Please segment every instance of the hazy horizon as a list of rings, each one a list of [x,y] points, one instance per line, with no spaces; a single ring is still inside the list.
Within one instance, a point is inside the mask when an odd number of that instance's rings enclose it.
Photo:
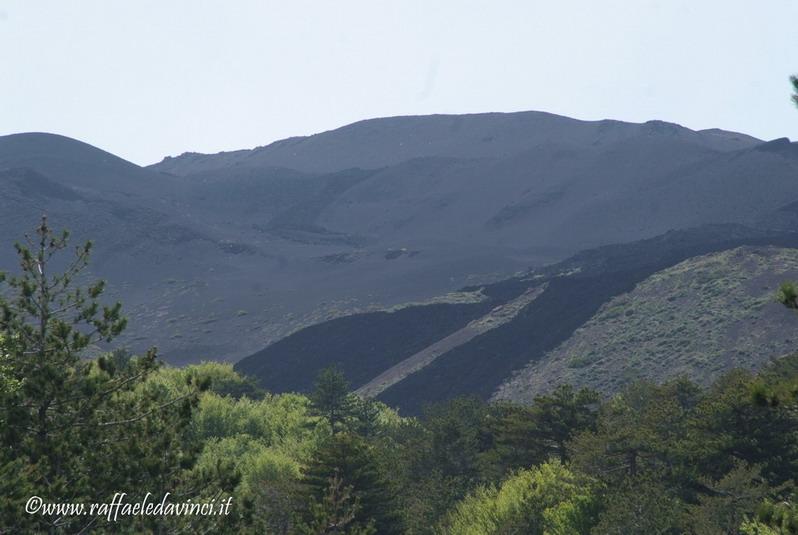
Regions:
[[[394,116],[529,111],[541,111],[583,120],[611,119],[632,122],[663,119],[696,130],[715,128],[740,132],[766,140],[781,137],[798,138],[798,115],[790,104],[788,76],[798,70],[798,35],[790,27],[798,15],[798,4],[783,0],[757,5],[746,1],[693,3],[648,1],[639,3],[570,1],[553,6],[536,3],[499,2],[488,7],[479,2],[405,3],[346,2],[338,4],[238,2],[233,6],[212,2],[138,2],[134,5],[89,1],[77,6],[51,1],[0,0],[0,62],[10,83],[0,85],[0,98],[6,105],[0,120],[0,135],[39,130],[74,137],[144,166],[184,152],[210,153],[262,146],[287,137],[315,134],[366,119]]]

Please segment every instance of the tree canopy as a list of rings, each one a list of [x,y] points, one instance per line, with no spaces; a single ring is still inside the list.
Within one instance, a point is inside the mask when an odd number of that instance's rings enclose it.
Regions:
[[[703,387],[681,377],[662,384],[638,381],[609,397],[563,385],[535,398],[532,404],[490,403],[475,397],[457,398],[427,407],[420,418],[404,418],[382,403],[354,395],[340,370],[322,370],[312,393],[266,393],[227,364],[208,362],[176,369],[162,363],[154,349],[136,356],[113,344],[126,325],[119,303],[103,303],[105,284],[91,279],[85,271],[92,245],[82,244],[68,257],[68,234],[55,234],[44,220],[31,237],[18,247],[19,271],[0,280],[0,533],[176,533],[197,532],[293,534],[609,534],[613,533],[774,534],[796,533],[795,482],[798,478],[798,354],[784,357],[757,373],[738,369]],[[112,522],[101,516],[26,515],[25,502],[34,495],[56,502],[90,503],[107,501],[120,489],[134,498],[168,493],[195,502],[231,501],[230,514],[211,517],[139,516]],[[779,299],[794,308],[797,293],[783,285]]]

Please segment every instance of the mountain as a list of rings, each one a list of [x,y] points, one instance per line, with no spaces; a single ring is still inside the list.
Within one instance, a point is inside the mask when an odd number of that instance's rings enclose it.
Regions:
[[[285,167],[308,172],[321,173],[353,168],[382,168],[417,158],[436,157],[465,159],[502,158],[545,144],[564,144],[582,148],[610,144],[628,139],[650,136],[665,136],[714,150],[724,151],[756,146],[759,140],[743,134],[714,129],[696,132],[671,123],[656,121],[639,124],[611,120],[595,121],[582,121],[543,112],[530,112],[390,117],[360,121],[334,130],[309,136],[288,138],[257,149],[210,154],[188,153],[166,159],[150,167],[157,171],[180,175],[239,167]]]
[[[82,142],[60,135],[45,133],[24,133],[5,136],[0,136],[0,169],[23,168],[30,168],[65,186],[88,192],[119,193],[132,193],[141,194],[151,191],[164,181],[156,174],[107,152]]]
[[[74,240],[92,239],[95,243],[92,271],[109,281],[110,298],[123,300],[132,327],[121,342],[139,351],[151,344],[157,345],[174,361],[181,361],[182,334],[177,329],[198,329],[205,317],[198,317],[202,312],[198,302],[210,301],[223,293],[224,280],[213,274],[233,271],[243,245],[227,238],[227,234],[179,209],[183,185],[79,141],[51,134],[21,134],[0,137],[0,229],[4,244],[0,250],[0,270],[12,271],[17,263],[12,244],[35,227],[41,215],[46,214],[52,227],[70,229]],[[242,305],[234,303],[214,307],[233,318]],[[204,341],[201,335],[193,339],[191,353]],[[211,350],[217,355],[227,346],[220,344]],[[225,334],[234,334],[235,330],[227,329]]]
[[[40,214],[47,213],[53,226],[70,228],[76,238],[96,241],[94,273],[109,280],[114,297],[123,300],[132,325],[122,342],[137,352],[154,343],[173,364],[210,359],[237,361],[305,327],[338,318],[420,302],[470,286],[486,286],[533,267],[561,261],[583,249],[650,238],[671,230],[725,223],[772,230],[796,228],[798,189],[795,144],[784,140],[768,143],[740,134],[716,130],[695,131],[658,120],[640,124],[611,121],[581,121],[538,112],[373,119],[312,136],[281,141],[258,149],[211,155],[183,155],[144,169],[84,143],[51,134],[22,134],[0,137],[0,230],[8,245],[0,250],[0,269],[10,269],[15,262],[10,244],[35,225]],[[507,305],[506,301],[470,295],[466,300],[482,302],[460,318],[480,322],[483,307]],[[460,332],[459,321],[447,324],[455,341],[481,331]],[[393,362],[398,349],[376,367]]]
[[[462,248],[495,247],[493,254],[521,258],[528,264],[559,260],[581,249],[658,235],[673,228],[685,228],[711,222],[756,223],[755,219],[778,208],[784,199],[798,196],[795,179],[796,161],[785,154],[757,149],[762,143],[748,136],[715,130],[695,132],[679,126],[658,121],[636,124],[608,121],[585,122],[538,112],[453,116],[403,117],[365,121],[313,136],[282,141],[258,149],[211,155],[186,155],[168,159],[150,168],[191,178],[195,176],[225,178],[255,169],[290,168],[312,173],[334,173],[359,168],[373,171],[314,198],[314,206],[292,211],[292,225],[304,229],[299,239],[329,241],[334,236],[364,246],[378,244],[385,249],[413,249],[450,258],[462,255]],[[266,226],[272,227],[286,220],[282,217]],[[715,196],[719,188],[725,189],[723,197]]]
[[[504,398],[527,400],[568,378],[609,391],[632,378],[625,355],[610,343],[633,349],[637,329],[626,329],[626,318],[613,315],[619,302],[625,302],[648,281],[670,276],[670,284],[684,294],[688,284],[694,284],[695,295],[676,308],[660,301],[656,290],[644,290],[650,302],[629,309],[641,310],[633,320],[661,327],[663,315],[683,325],[686,318],[735,318],[713,320],[742,329],[737,338],[726,340],[726,345],[710,343],[713,353],[724,355],[733,353],[740,358],[714,358],[710,355],[697,356],[695,349],[683,355],[675,352],[662,370],[676,373],[708,361],[713,363],[694,378],[705,381],[742,362],[749,368],[758,368],[771,357],[795,348],[793,341],[771,344],[754,358],[752,339],[762,340],[762,325],[775,317],[779,319],[767,334],[789,325],[790,315],[774,304],[763,317],[759,307],[774,296],[776,281],[798,274],[793,268],[796,251],[769,247],[798,247],[798,233],[769,232],[733,225],[711,225],[680,231],[672,231],[655,238],[584,251],[566,260],[495,284],[463,288],[461,294],[482,298],[478,303],[451,304],[445,319],[428,322],[429,305],[416,305],[400,309],[403,315],[388,323],[386,313],[363,314],[306,328],[240,361],[236,368],[255,377],[266,388],[277,391],[308,390],[318,369],[335,364],[347,374],[359,390],[414,415],[426,404],[462,395],[477,395],[487,399],[497,393]],[[605,357],[596,337],[607,330],[607,324],[594,319],[608,316],[616,320],[604,343],[616,351],[609,358],[614,365],[593,378],[594,369],[586,366]],[[663,328],[662,336],[649,342],[663,351],[683,341],[673,338],[676,330]],[[701,325],[681,334],[693,348],[709,343]],[[733,275],[718,273],[715,281],[702,266],[723,261]],[[727,283],[729,295],[713,301],[704,295],[714,295]],[[755,293],[754,297],[737,293],[731,280]],[[645,377],[664,378],[643,367],[636,370]],[[723,308],[729,303],[744,303],[732,314]],[[658,306],[668,311],[647,316],[648,309]],[[386,352],[383,341],[400,339]],[[581,348],[576,356],[570,352],[571,343]],[[593,352],[586,356],[583,345],[587,344]],[[640,345],[641,356],[651,347]],[[585,369],[570,364],[575,358]],[[285,375],[282,367],[291,367],[291,374]],[[746,244],[757,248],[736,249]],[[678,360],[683,366],[668,367]]]
[[[769,246],[744,246],[738,248],[691,258],[647,277],[630,291],[610,299],[563,343],[517,373],[498,389],[495,398],[529,402],[537,395],[561,383],[591,387],[607,394],[617,391],[630,381],[642,378],[660,382],[683,374],[704,386],[732,367],[756,371],[773,359],[794,351],[797,341],[792,334],[798,325],[795,314],[775,301],[774,297],[781,281],[798,279],[798,250]]]

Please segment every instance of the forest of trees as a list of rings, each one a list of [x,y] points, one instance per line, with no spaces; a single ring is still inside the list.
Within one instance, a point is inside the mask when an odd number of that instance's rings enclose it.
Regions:
[[[658,385],[638,381],[608,400],[594,392],[563,386],[525,406],[461,398],[429,407],[422,418],[403,418],[385,405],[352,395],[342,374],[333,368],[322,371],[311,394],[268,394],[225,364],[209,363],[181,368],[163,366],[154,350],[137,357],[118,349],[89,359],[81,356],[86,349],[109,343],[126,327],[120,304],[102,306],[103,283],[84,281],[91,243],[78,247],[73,258],[65,259],[68,235],[55,235],[44,220],[27,244],[18,245],[21,274],[6,278],[0,304],[0,408],[2,446],[0,463],[0,533],[64,532],[155,533],[197,532],[298,534],[439,533],[463,534],[798,533],[798,515],[791,501],[798,469],[798,355],[779,360],[761,372],[732,371],[704,390],[685,378]],[[31,496],[58,503],[103,502],[120,490],[132,498],[169,493],[177,500],[218,501],[231,498],[229,514],[222,516],[133,516],[110,522],[101,516],[27,514],[24,506]],[[781,299],[791,306],[789,286],[783,287]]]
[[[0,278],[0,533],[87,533],[430,534],[798,534],[798,515],[793,502],[798,466],[798,355],[779,359],[758,374],[734,370],[704,389],[684,377],[660,385],[637,381],[607,400],[594,392],[561,386],[527,406],[462,398],[429,407],[421,418],[405,418],[382,403],[354,396],[339,370],[323,370],[311,395],[265,393],[226,364],[208,363],[175,369],[161,363],[154,349],[136,357],[119,348],[87,358],[86,351],[109,346],[126,325],[120,304],[102,305],[103,283],[87,280],[90,242],[68,252],[68,234],[56,235],[45,221],[18,249],[20,273]],[[26,503],[34,495],[48,502],[90,503],[107,501],[119,491],[134,499],[171,493],[176,501],[230,502],[229,515],[134,515],[110,521],[101,515],[27,514]]]

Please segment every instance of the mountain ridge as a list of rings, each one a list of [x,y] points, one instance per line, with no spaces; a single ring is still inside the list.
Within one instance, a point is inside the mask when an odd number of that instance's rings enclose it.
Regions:
[[[165,359],[177,364],[207,359],[237,361],[308,325],[343,316],[429,299],[470,285],[494,283],[530,267],[560,261],[583,249],[655,236],[669,230],[715,223],[733,223],[765,228],[795,228],[798,212],[785,208],[798,199],[797,166],[790,143],[763,144],[748,136],[714,130],[694,131],[666,122],[581,121],[540,112],[372,119],[314,136],[271,144],[244,162],[241,150],[230,160],[183,175],[155,166],[142,168],[63,137],[34,134],[0,139],[0,169],[30,169],[32,179],[20,189],[21,171],[0,173],[0,189],[9,192],[2,204],[1,234],[13,238],[34,227],[41,213],[48,213],[54,226],[71,228],[76,239],[91,238],[96,242],[94,268],[98,276],[106,278],[129,310],[131,327],[122,342],[138,352],[146,339],[160,346]],[[0,267],[14,266],[13,248],[0,251]]]
[[[493,394],[493,399],[528,402],[559,384],[568,383],[578,387],[590,387],[608,395],[618,391],[631,381],[641,379],[662,382],[683,375],[702,385],[708,384],[721,373],[735,367],[756,371],[773,359],[795,351],[796,343],[789,333],[794,324],[794,314],[775,301],[775,296],[780,282],[798,279],[798,250],[766,246],[742,246],[737,248],[693,257],[656,273],[637,284],[633,289],[608,301],[567,340],[539,360],[516,372]]]
[[[335,326],[338,320],[302,330],[240,361],[235,367],[243,373],[252,373],[266,389],[281,391],[310,389],[315,372],[327,365],[335,364],[350,375],[353,387],[412,414],[417,414],[425,403],[445,400],[460,395],[476,395],[487,399],[510,377],[512,372],[540,359],[568,338],[610,300],[629,291],[646,278],[686,259],[747,244],[756,246],[771,245],[798,247],[798,232],[776,233],[731,225],[716,225],[667,233],[656,238],[598,248],[578,254],[568,260],[493,284],[463,288],[462,292],[479,292],[489,297],[487,307],[496,311],[525,292],[535,292],[535,297],[503,322],[447,345],[441,352],[441,342],[481,317],[485,309],[475,309],[477,315],[459,318],[448,329],[429,332],[424,337],[431,342],[424,349],[410,344],[420,339],[412,335],[415,329],[429,329],[424,307],[406,309],[401,325],[383,321],[367,313],[347,318],[348,328],[343,331]],[[393,344],[389,363],[375,344],[387,339],[403,339],[402,344]],[[368,369],[373,370],[377,362],[386,368],[371,377],[362,374],[364,362],[370,362]],[[375,354],[359,351],[357,359],[351,358],[350,347],[372,348]],[[289,363],[296,379],[289,380],[278,371]],[[415,360],[415,355],[423,356],[422,361],[402,372],[403,362]],[[397,368],[398,378],[391,375],[391,367]],[[336,333],[332,338],[319,333]],[[459,310],[453,303],[449,310]],[[388,386],[377,384],[388,380]]]
[[[304,171],[317,172],[334,171],[352,167],[375,168],[396,164],[411,158],[433,154],[424,145],[438,144],[435,154],[452,156],[481,155],[505,155],[516,151],[512,149],[500,149],[507,154],[498,154],[488,146],[496,141],[495,136],[515,136],[514,147],[540,143],[551,137],[558,139],[568,136],[561,129],[577,125],[597,130],[588,136],[581,136],[582,143],[594,143],[600,138],[610,139],[615,135],[629,135],[633,132],[679,134],[706,138],[705,143],[718,147],[737,148],[758,144],[762,141],[741,133],[709,129],[694,131],[676,124],[657,120],[639,123],[610,120],[586,121],[540,111],[500,112],[397,116],[362,120],[330,130],[306,136],[294,136],[252,149],[230,151],[213,154],[189,153],[167,158],[148,167],[157,171],[186,175],[199,171],[241,165],[262,165],[269,162]],[[320,145],[331,138],[349,135],[350,139],[340,140],[335,148],[341,152],[352,151],[352,145],[358,145],[364,154],[358,159],[338,160],[329,153],[313,156],[313,150],[323,151]],[[391,147],[395,154],[387,155],[382,148],[375,145],[375,135],[378,126],[388,130],[392,136],[401,136]],[[468,140],[468,148],[453,149],[449,144],[452,139],[461,146]],[[546,136],[535,135],[530,129],[540,131],[548,128]],[[470,136],[463,136],[463,130],[480,130]],[[305,151],[303,160],[296,153]],[[620,134],[617,129],[630,132]]]

